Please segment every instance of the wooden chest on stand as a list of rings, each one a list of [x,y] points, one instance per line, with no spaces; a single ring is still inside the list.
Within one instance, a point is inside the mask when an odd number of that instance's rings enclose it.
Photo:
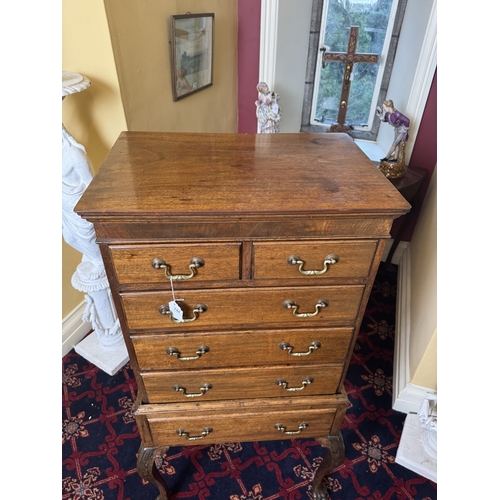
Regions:
[[[123,132],[74,210],[94,225],[138,387],[136,416],[142,442],[137,465],[140,475],[158,486],[160,500],[168,500],[166,486],[153,461],[170,446],[314,437],[329,450],[313,481],[314,498],[328,498],[320,483],[329,469],[342,463],[344,452],[340,429],[348,403],[343,383],[363,314],[393,220],[409,210],[409,204],[346,134],[219,134]]]

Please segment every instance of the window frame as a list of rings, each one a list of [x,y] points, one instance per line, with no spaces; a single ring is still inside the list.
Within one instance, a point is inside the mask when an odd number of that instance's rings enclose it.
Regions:
[[[311,119],[314,103],[315,82],[319,75],[318,66],[321,62],[320,45],[322,38],[324,7],[326,0],[312,0],[312,10],[310,31],[303,104],[300,131],[310,133],[322,133],[327,132],[331,124],[312,124]],[[381,106],[386,99],[391,76],[405,12],[408,0],[394,0],[398,2],[394,19],[393,28],[388,48],[376,106]],[[352,128],[349,133],[355,139],[370,141],[377,141],[380,124],[380,120],[374,120],[374,106],[372,106],[369,119],[370,128]]]

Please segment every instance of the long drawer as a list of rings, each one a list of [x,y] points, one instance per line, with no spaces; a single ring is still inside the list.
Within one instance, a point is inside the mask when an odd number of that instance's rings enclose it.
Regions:
[[[367,241],[351,241],[293,242],[262,242],[254,243],[254,279],[283,279],[313,277],[317,280],[336,278],[355,278],[368,276],[377,245],[375,240]]]
[[[339,363],[343,363],[347,354],[353,330],[352,328],[317,328],[315,329],[298,329],[263,331],[236,331],[220,333],[180,333],[156,335],[133,335],[132,340],[140,370],[178,370],[234,366],[239,367],[272,364]]]
[[[240,368],[162,372],[147,372],[142,374],[143,381],[150,403],[185,402],[194,398],[201,401],[247,398],[258,398],[288,396],[297,396],[333,394],[337,392],[343,365],[326,364],[320,365],[315,364],[304,366],[288,366],[274,367],[270,366],[254,368]]]
[[[288,438],[312,438],[328,435],[339,430],[331,429],[335,421],[339,426],[341,421],[336,415],[342,416],[348,404],[345,394],[332,397],[313,397],[302,399],[268,399],[269,403],[240,400],[220,403],[212,402],[205,403],[165,404],[160,405],[150,404],[141,405],[134,415],[141,429],[141,437],[145,446],[180,446],[196,444],[204,445],[216,443],[264,440],[276,440]]]
[[[212,280],[240,280],[240,256],[241,244],[228,242],[223,244],[209,244],[211,243],[161,245],[149,244],[145,246],[111,246],[111,253],[117,278],[121,284],[134,284],[138,283],[170,285],[170,274],[178,281],[202,282]]]
[[[175,322],[170,313],[168,304],[172,299],[172,292],[141,292],[123,293],[121,297],[130,330],[167,329],[191,329],[220,326],[242,326],[247,325],[253,328],[264,328],[269,325],[292,327],[306,327],[326,325],[347,325],[354,324],[359,308],[364,286],[359,285],[347,286],[262,288],[258,289],[188,290],[183,290],[175,296],[185,300],[178,302],[184,313],[184,319],[190,322]]]

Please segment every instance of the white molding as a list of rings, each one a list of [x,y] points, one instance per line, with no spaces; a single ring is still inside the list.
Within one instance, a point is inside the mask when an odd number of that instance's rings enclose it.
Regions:
[[[86,305],[86,301],[83,301],[62,320],[62,354],[63,358],[67,354],[92,330],[92,326],[90,322],[84,322],[82,318]]]
[[[259,64],[259,82],[263,82],[267,83],[268,87],[273,90],[275,82],[276,63],[278,32],[279,0],[262,0],[261,7],[260,49]]]
[[[399,411],[405,413],[417,413],[424,399],[428,398],[428,393],[435,393],[436,391],[410,383],[409,358],[410,330],[410,314],[411,298],[410,294],[411,274],[410,244],[405,242],[404,249],[401,255],[397,260],[398,266],[396,309],[395,344],[394,351],[393,384],[393,399],[392,406],[393,410]],[[392,260],[396,263],[396,259]]]
[[[393,410],[402,412],[407,414],[412,413],[417,413],[421,406],[423,401],[429,397],[429,393],[438,394],[434,390],[409,383],[408,382],[403,389],[399,393],[395,398],[396,392],[394,390],[393,399]]]
[[[409,369],[409,345],[410,323],[410,249],[408,245],[400,259],[398,265],[396,312],[395,339],[394,354],[393,385],[393,408],[403,412],[402,405],[399,398],[404,389],[409,383],[410,378]]]
[[[411,133],[406,145],[406,159],[410,159],[415,142],[422,119],[437,65],[437,0],[434,0],[417,66],[416,72],[408,100],[406,114],[411,119]]]

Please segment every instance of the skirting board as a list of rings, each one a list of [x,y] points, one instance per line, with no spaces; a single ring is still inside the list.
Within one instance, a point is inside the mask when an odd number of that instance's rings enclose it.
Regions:
[[[435,393],[432,389],[419,386],[410,383],[409,360],[410,318],[410,279],[411,273],[410,246],[409,242],[401,242],[396,251],[392,260],[398,267],[398,274],[396,308],[395,342],[394,355],[393,384],[393,409],[405,413],[417,413],[424,399],[428,397],[428,392]]]
[[[62,320],[62,356],[64,356],[70,352],[92,329],[91,323],[82,321],[82,316],[86,306],[85,301],[82,301],[77,307]]]

